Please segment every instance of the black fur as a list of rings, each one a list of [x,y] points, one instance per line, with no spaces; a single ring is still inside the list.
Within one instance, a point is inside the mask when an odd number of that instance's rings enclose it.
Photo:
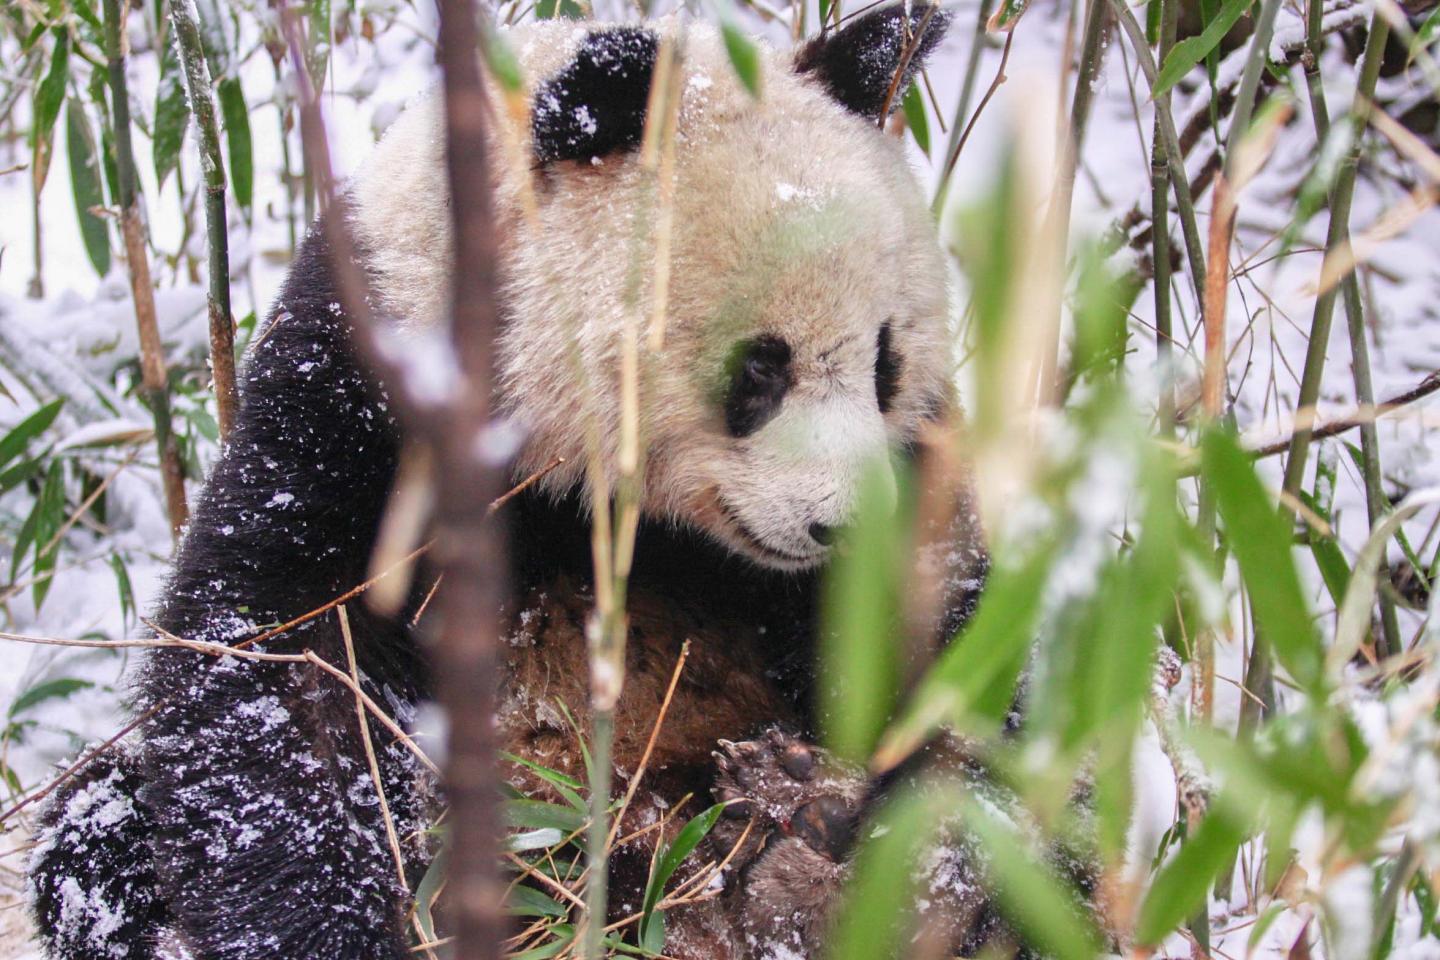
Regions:
[[[113,835],[71,843],[42,827],[42,843],[57,840],[35,863],[37,919],[55,958],[98,960],[113,940],[96,917],[65,919],[55,892],[72,876],[123,894],[128,924],[153,931],[172,924],[186,948],[205,960],[257,960],[276,957],[351,960],[407,957],[402,924],[408,894],[398,883],[362,748],[352,693],[310,664],[203,658],[190,651],[152,650],[141,676],[136,709],[157,709],[144,725],[135,769],[92,765],[92,779],[120,771],[116,791],[135,800],[136,817]],[[247,359],[236,429],[201,495],[156,622],[176,635],[235,644],[309,611],[363,581],[397,459],[398,435],[383,394],[360,368],[332,281],[324,232],[316,227],[301,246],[272,317]],[[760,619],[774,640],[770,674],[802,710],[808,706],[818,577],[765,572],[699,533],[647,521],[640,526],[631,588],[679,595],[718,618]],[[585,585],[591,577],[589,530],[578,492],[557,500],[527,492],[505,507],[513,546],[511,582],[518,589],[564,574]],[[431,689],[423,653],[403,620],[382,621],[358,601],[346,607],[366,691],[402,719]],[[433,809],[431,788],[410,754],[372,722],[386,795],[406,846],[408,876],[419,877],[430,855],[423,830]],[[346,662],[337,615],[333,611],[251,649],[271,654],[313,650],[333,664]],[[50,802],[46,823],[55,824],[86,779]],[[136,960],[151,960],[147,939],[127,936]],[[84,952],[92,935],[100,952]]]
[[[888,412],[899,388],[902,360],[892,347],[892,334],[891,325],[888,321],[881,328],[878,335],[874,375],[877,404],[882,414]]]
[[[837,102],[850,111],[868,119],[878,119],[893,85],[894,95],[889,104],[890,112],[899,106],[903,94],[947,31],[952,15],[941,9],[916,0],[879,9],[855,20],[833,34],[823,34],[805,44],[796,55],[795,71],[813,76]],[[898,70],[900,74],[899,84],[893,84]]]
[[[790,364],[792,353],[790,346],[782,339],[772,336],[763,336],[737,345],[728,364],[730,371],[729,383],[724,402],[725,425],[731,436],[744,437],[756,431],[776,414],[793,380]]]
[[[142,781],[129,754],[117,749],[94,759],[73,778],[65,782],[47,804],[37,824],[38,843],[30,861],[33,907],[48,954],[73,960],[152,960],[154,932],[165,925],[169,915],[157,892],[153,865],[147,845],[154,826],[146,810],[135,800]]]
[[[644,130],[647,104],[658,45],[656,34],[645,28],[625,26],[594,31],[582,42],[573,61],[539,86],[535,93],[531,121],[533,153],[541,163],[569,160],[587,160],[639,145]]]

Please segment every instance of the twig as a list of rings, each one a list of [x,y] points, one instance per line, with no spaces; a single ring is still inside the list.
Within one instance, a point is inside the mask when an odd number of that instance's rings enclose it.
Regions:
[[[197,127],[202,174],[204,178],[209,280],[208,303],[211,358],[219,431],[222,442],[228,438],[235,419],[237,400],[234,349],[234,331],[230,301],[228,239],[226,208],[226,176],[221,157],[218,120],[211,92],[212,81],[204,55],[194,0],[171,0],[169,7],[176,48],[182,65],[188,97]]]
[[[1309,429],[1311,441],[1319,440],[1340,434],[1368,423],[1373,423],[1381,417],[1440,390],[1440,371],[1434,371],[1413,388],[1370,407],[1361,406],[1351,415]],[[1251,457],[1264,458],[1284,452],[1290,447],[1294,433],[1300,431],[1302,423],[1313,422],[1315,412],[1311,409],[1297,413],[1296,420],[1297,424],[1290,437],[1270,443],[1251,451]]]
[[[400,889],[409,891],[410,887],[406,874],[403,855],[400,848],[384,787],[367,720],[365,700],[361,692],[358,669],[353,640],[345,606],[341,605],[337,610],[346,655],[350,681],[356,694],[355,703],[361,738],[375,790],[389,846],[395,862]]]
[[[995,76],[977,108],[968,120],[950,152],[941,176],[941,185],[932,204],[932,212],[938,212],[943,205],[948,183],[961,153],[976,123],[999,88],[1007,79],[1005,71],[1008,61],[1015,33],[1011,30],[1006,36],[1001,58]]]
[[[30,805],[43,799],[68,780],[97,757],[111,749],[122,739],[155,714],[164,704],[163,702],[153,706],[129,722],[107,741],[83,755],[58,776],[43,788],[24,798],[0,815],[0,824],[3,824]]]
[[[686,639],[683,643],[667,689],[659,709],[644,751],[612,823],[606,842],[607,847],[612,847],[624,816],[644,775],[677,686],[690,652],[690,640]]]
[[[142,383],[151,408],[168,515],[173,537],[177,540],[188,517],[183,469],[173,435],[164,354],[157,321],[145,236],[136,196],[136,171],[131,139],[129,104],[121,30],[121,0],[103,0],[104,26],[112,107],[121,227],[140,342]]]
[[[937,0],[930,0],[920,22],[909,37],[890,80],[877,117],[877,126],[883,130],[895,98],[899,92],[899,85],[915,53],[923,39],[933,16],[940,6]],[[908,10],[904,25],[909,30]]]
[[[1165,152],[1178,212],[1180,216],[1193,286],[1199,299],[1203,302],[1207,270],[1196,217],[1191,189],[1173,119],[1168,110],[1156,110],[1155,115],[1159,125],[1160,138]],[[1144,32],[1123,0],[1110,0],[1112,11],[1130,41],[1138,63],[1153,92],[1157,76],[1157,68],[1148,46]]]

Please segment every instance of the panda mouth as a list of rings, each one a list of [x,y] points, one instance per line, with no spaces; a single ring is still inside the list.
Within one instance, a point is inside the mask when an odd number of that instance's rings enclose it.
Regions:
[[[721,512],[731,529],[746,546],[754,552],[787,565],[811,566],[819,560],[823,552],[805,555],[792,553],[772,547],[745,525],[732,506],[722,498],[716,497]]]

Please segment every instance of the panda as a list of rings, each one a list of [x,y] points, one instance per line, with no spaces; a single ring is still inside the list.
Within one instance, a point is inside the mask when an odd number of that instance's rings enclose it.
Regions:
[[[909,3],[872,10],[790,52],[766,51],[759,98],[736,79],[721,34],[705,25],[539,22],[505,35],[533,86],[526,125],[492,110],[495,219],[501,242],[498,404],[524,434],[510,469],[516,482],[564,460],[501,508],[510,547],[498,724],[504,750],[526,761],[584,777],[584,759],[561,705],[574,709],[580,736],[589,736],[585,624],[594,605],[588,503],[614,477],[584,472],[593,444],[603,465],[617,462],[619,338],[631,314],[636,213],[651,183],[637,156],[659,44],[667,34],[679,44],[684,70],[677,129],[670,288],[663,348],[645,358],[640,418],[645,445],[641,513],[628,596],[627,677],[615,724],[614,771],[618,791],[635,775],[682,644],[692,650],[623,828],[629,833],[676,814],[613,858],[611,902],[617,918],[636,910],[655,845],[714,799],[730,803],[703,853],[717,860],[734,850],[721,894],[668,912],[666,955],[693,959],[814,956],[845,873],[852,826],[877,787],[815,746],[814,664],[821,576],[871,463],[918,452],[922,430],[955,412],[947,270],[923,196],[883,116],[941,40],[950,15]],[[258,960],[264,958],[375,960],[406,957],[410,892],[399,882],[350,689],[310,663],[152,649],[135,686],[138,740],[91,762],[47,803],[30,867],[32,903],[49,955],[57,960]],[[333,274],[325,229],[313,228],[299,250],[268,321],[248,352],[237,424],[197,504],[154,624],[173,635],[235,645],[316,609],[364,581],[405,442],[383,390],[358,358]],[[378,308],[401,343],[437,330],[447,313],[451,244],[440,97],[434,93],[407,108],[347,187],[347,214]],[[347,619],[364,691],[405,727],[431,694],[422,615],[433,574],[420,567],[406,607],[390,617],[351,602]],[[370,731],[407,878],[419,878],[434,855],[439,786],[413,750],[372,721]],[[962,491],[936,538],[946,593],[934,632],[948,637],[973,607],[986,564],[977,523]],[[308,651],[343,667],[347,649],[336,609],[251,645],[262,656]],[[957,937],[976,947],[998,928],[964,864],[955,866]],[[540,798],[554,787],[517,765],[510,785]]]

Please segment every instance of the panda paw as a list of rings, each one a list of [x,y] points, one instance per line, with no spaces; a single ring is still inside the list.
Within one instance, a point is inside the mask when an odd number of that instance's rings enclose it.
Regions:
[[[742,939],[752,957],[808,957],[813,946],[820,943],[849,870],[847,857],[869,783],[863,772],[844,764],[825,751],[774,728],[755,740],[736,743],[721,740],[715,755],[719,773],[713,792],[728,807],[713,833],[724,854],[732,850],[742,879],[735,891]]]
[[[864,772],[846,765],[821,748],[811,745],[774,727],[757,739],[740,742],[721,740],[714,754],[719,772],[712,794],[727,806],[720,830],[739,838],[748,822],[754,847],[746,861],[759,853],[772,837],[793,837],[830,861],[839,863],[848,852],[868,784]]]

